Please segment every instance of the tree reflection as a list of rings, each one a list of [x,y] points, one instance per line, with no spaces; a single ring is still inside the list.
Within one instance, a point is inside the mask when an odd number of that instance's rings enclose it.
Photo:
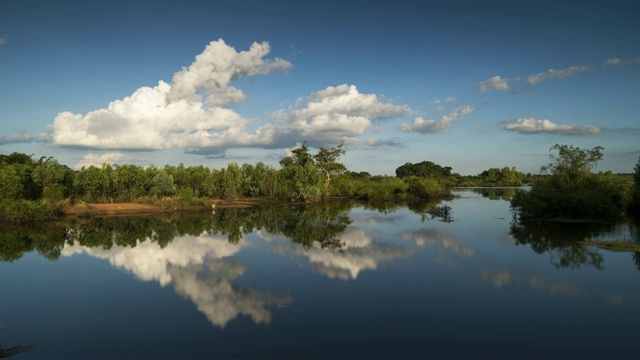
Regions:
[[[520,188],[501,188],[470,188],[473,192],[481,195],[486,198],[490,200],[500,200],[509,201],[515,196],[518,191],[524,191]]]
[[[558,268],[578,268],[582,265],[588,265],[600,270],[604,268],[604,257],[596,250],[586,246],[582,245],[581,241],[592,235],[593,230],[583,224],[559,223],[543,223],[545,224],[527,225],[520,225],[512,224],[510,230],[510,234],[516,241],[516,245],[529,245],[537,254],[550,253],[551,263]],[[606,227],[609,225],[599,223],[598,227]]]

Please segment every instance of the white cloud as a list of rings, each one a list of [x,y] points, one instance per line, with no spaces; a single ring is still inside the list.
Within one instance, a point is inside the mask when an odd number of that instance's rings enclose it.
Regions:
[[[280,131],[286,130],[295,133],[298,138],[310,141],[316,141],[337,142],[350,139],[361,134],[372,125],[374,121],[389,119],[411,114],[411,109],[405,105],[400,106],[389,103],[381,102],[376,94],[361,94],[354,85],[343,84],[335,87],[330,86],[313,94],[308,98],[297,102],[298,105],[305,104],[305,108],[297,109],[279,110],[272,115],[272,120],[285,125],[280,127]]]
[[[81,160],[75,165],[75,169],[87,168],[91,166],[99,167],[105,164],[119,164],[136,162],[140,160],[131,155],[120,152],[109,152],[102,154],[97,154],[89,153],[83,156]]]
[[[465,116],[474,112],[475,108],[465,105],[458,105],[452,109],[449,113],[441,117],[441,119],[437,121],[420,117],[415,118],[411,124],[401,124],[401,130],[408,132],[431,133],[436,133],[445,131],[451,127],[453,123],[459,121]]]
[[[634,60],[629,60],[617,58],[611,58],[613,59],[608,59],[602,64],[605,66],[616,66],[626,64],[633,64],[637,65],[640,64],[640,58],[632,59]]]
[[[188,68],[184,68],[175,74],[171,83],[160,81],[156,87],[141,87],[128,97],[111,102],[107,108],[95,110],[83,115],[64,112],[57,115],[51,128],[53,141],[55,145],[107,149],[128,149],[151,150],[178,148],[186,149],[203,148],[218,149],[233,146],[246,146],[267,145],[273,142],[273,128],[267,126],[250,135],[245,128],[248,121],[232,110],[225,108],[224,105],[240,101],[245,98],[241,90],[228,86],[232,81],[256,74],[268,74],[289,68],[292,64],[280,59],[264,60],[270,49],[268,43],[254,43],[249,51],[237,52],[221,40],[211,42]]]
[[[498,76],[494,76],[489,79],[479,83],[476,88],[478,92],[485,92],[497,90],[498,91],[506,91],[510,90],[509,81],[512,79],[504,78]]]
[[[0,37],[0,45],[2,45],[6,43],[6,40],[4,38]]]
[[[532,75],[528,76],[526,80],[529,85],[535,85],[545,80],[550,80],[558,78],[562,78],[571,76],[579,72],[585,71],[589,68],[584,65],[582,66],[572,66],[568,68],[564,69],[557,70],[551,69],[547,71]]]
[[[610,59],[607,59],[603,64],[603,65],[608,66],[616,66],[622,64],[623,62],[624,61],[619,58],[614,58]]]
[[[188,68],[184,68],[173,76],[171,91],[167,94],[167,98],[170,102],[184,100],[200,102],[204,100],[204,104],[218,106],[243,101],[245,97],[241,90],[228,86],[232,81],[258,74],[265,75],[288,69],[293,65],[289,62],[278,58],[274,60],[262,60],[270,51],[270,45],[266,42],[252,44],[249,51],[236,52],[233,48],[227,45],[223,40],[219,39],[210,43],[201,54],[197,55],[194,62]],[[203,90],[207,93],[201,96],[198,92]]]
[[[577,73],[588,70],[588,66],[584,65],[579,66],[573,66],[563,69],[557,70],[553,69],[528,76],[525,78],[503,78],[497,75],[492,77],[489,79],[479,83],[476,87],[478,92],[499,91],[510,91],[514,92],[513,84],[523,84],[526,86],[531,86],[536,85],[543,81],[559,78],[563,78],[575,75]]]
[[[448,102],[452,102],[456,100],[456,98],[451,97],[447,97],[446,100]]]
[[[569,135],[579,135],[596,134],[602,131],[601,127],[591,126],[578,126],[560,125],[552,122],[546,119],[524,118],[519,118],[510,123],[505,123],[500,127],[507,131],[514,131],[523,134],[555,133]]]

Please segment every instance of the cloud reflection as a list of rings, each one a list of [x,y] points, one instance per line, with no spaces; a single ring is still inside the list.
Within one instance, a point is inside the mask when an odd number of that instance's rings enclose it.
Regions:
[[[473,249],[466,247],[452,237],[449,232],[431,228],[424,228],[417,231],[407,231],[402,233],[402,238],[404,239],[413,241],[416,245],[421,246],[428,244],[440,244],[447,250],[461,257],[471,257],[475,255],[475,251]]]
[[[172,284],[176,292],[182,296],[191,300],[213,325],[223,327],[230,321],[242,314],[250,316],[255,323],[269,324],[271,320],[271,313],[265,308],[270,305],[285,306],[293,301],[292,296],[241,288],[232,284],[233,280],[243,275],[246,269],[244,265],[225,259],[239,252],[248,243],[242,238],[238,244],[230,244],[225,237],[212,236],[205,233],[199,236],[184,236],[175,238],[170,244],[163,248],[158,244],[150,241],[138,242],[135,247],[124,247],[115,245],[110,249],[94,248],[77,245],[66,245],[62,252],[62,256],[70,256],[83,253],[100,259],[106,259],[115,267],[126,269],[143,281],[157,281],[163,286]]]
[[[558,282],[548,281],[534,275],[529,275],[519,272],[510,270],[504,271],[494,271],[486,269],[482,269],[480,272],[480,278],[496,287],[500,288],[505,286],[512,285],[528,286],[532,288],[553,294],[560,294],[572,296],[582,296],[587,295],[585,291],[571,284]]]
[[[285,239],[281,241],[276,240],[273,245],[275,251],[281,254],[290,254],[307,258],[310,267],[315,271],[331,278],[346,280],[356,279],[361,271],[377,269],[381,262],[408,256],[412,253],[411,249],[392,245],[373,242],[371,238],[363,229],[351,226],[339,238],[345,244],[340,250],[332,249],[323,249],[316,243],[310,248],[306,249],[301,245]]]

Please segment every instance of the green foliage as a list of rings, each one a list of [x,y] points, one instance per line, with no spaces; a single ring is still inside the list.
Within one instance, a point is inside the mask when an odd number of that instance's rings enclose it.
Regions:
[[[0,167],[0,199],[18,199],[22,195],[23,191],[23,184],[20,175],[16,169],[16,165],[7,165]]]
[[[442,178],[446,178],[452,176],[451,170],[453,169],[450,167],[443,167],[439,165],[429,161],[424,161],[420,163],[411,164],[413,163],[407,163],[401,166],[396,169],[396,176],[401,178],[405,177],[414,176],[419,177]]]
[[[505,167],[501,169],[497,168],[491,168],[482,172],[482,173],[478,175],[480,186],[523,186],[524,174],[516,170],[515,167],[509,168],[510,167]]]
[[[158,197],[171,196],[175,191],[175,187],[173,177],[172,175],[168,174],[166,170],[162,169],[157,171],[152,181],[152,190]]]
[[[543,168],[542,172],[550,172],[549,176],[540,178],[532,184],[530,191],[517,193],[511,201],[511,208],[517,221],[523,223],[552,218],[580,218],[605,220],[620,217],[630,202],[633,187],[630,177],[611,174],[591,174],[590,169],[595,167],[597,160],[602,158],[601,147],[585,150],[565,145],[556,145],[550,150],[557,149],[561,152],[558,157],[551,156],[552,162]]]
[[[56,202],[64,199],[65,193],[65,180],[68,180],[67,173],[67,167],[59,164],[57,160],[50,157],[45,160],[43,156],[36,165],[32,173],[32,177],[35,183],[39,185],[42,189],[42,193],[43,199],[52,202]]]
[[[332,175],[338,175],[346,171],[346,167],[342,164],[337,162],[337,159],[346,152],[343,148],[344,143],[342,141],[336,148],[327,148],[321,147],[318,152],[318,153],[313,156],[316,166],[326,175],[323,192],[323,196],[327,196],[329,193],[329,186],[332,179]]]
[[[416,198],[423,199],[428,199],[432,198],[441,197],[448,194],[448,192],[437,180],[430,178],[426,178],[410,177],[405,180],[408,184],[407,193],[411,195]]]
[[[566,184],[577,184],[589,177],[591,171],[603,157],[602,152],[603,148],[599,146],[592,149],[583,149],[569,145],[554,144],[549,151],[558,150],[558,155],[549,155],[551,162],[547,165],[542,167],[541,172],[550,174]]]
[[[632,197],[632,210],[634,214],[638,217],[640,217],[640,157],[634,168],[634,172],[633,176],[634,182],[634,189]]]

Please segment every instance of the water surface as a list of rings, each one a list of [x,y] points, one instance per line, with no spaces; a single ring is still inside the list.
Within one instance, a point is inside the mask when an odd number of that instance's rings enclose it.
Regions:
[[[298,357],[386,358],[409,357],[520,357],[633,358],[639,352],[638,337],[640,325],[640,254],[616,253],[577,245],[575,241],[588,237],[640,241],[636,226],[627,224],[552,224],[526,228],[513,225],[507,200],[516,190],[472,189],[459,191],[460,198],[437,205],[451,207],[450,217],[445,219],[427,212],[437,204],[366,206],[346,202],[308,208],[293,207],[220,210],[213,214],[182,215],[159,217],[81,219],[71,222],[26,228],[3,228],[0,239],[0,351],[18,358],[175,358]]]

